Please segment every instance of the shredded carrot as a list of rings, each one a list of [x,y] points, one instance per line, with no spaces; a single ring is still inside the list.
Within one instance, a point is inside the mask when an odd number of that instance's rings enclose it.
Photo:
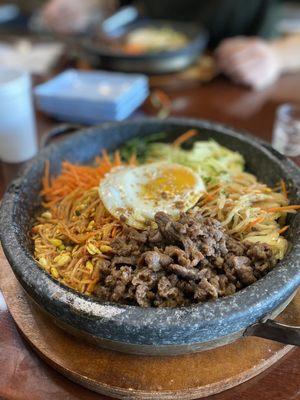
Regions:
[[[154,94],[160,102],[160,103],[166,107],[171,107],[171,100],[169,96],[162,90],[160,89],[156,89],[154,92]]]
[[[108,155],[107,151],[103,149],[102,156],[95,159],[96,166],[76,165],[66,161],[62,162],[62,170],[59,176],[51,180],[49,173],[50,166],[49,165],[49,161],[46,161],[45,166],[45,173],[42,181],[43,187],[41,194],[45,198],[44,206],[50,206],[60,201],[70,193],[77,188],[81,188],[87,190],[99,185],[99,183],[106,173],[110,171],[113,167],[123,165],[119,151],[115,152],[113,159]],[[130,165],[136,165],[136,156],[133,155],[130,161]]]
[[[172,106],[172,103],[170,97],[163,91],[159,89],[155,89],[150,96],[150,100],[154,108],[158,109],[157,117],[164,118],[166,117],[170,114]]]
[[[201,201],[202,206],[203,205],[215,199],[216,197],[216,196],[220,190],[220,187],[217,185],[215,190],[212,191],[208,193],[206,193],[204,198],[203,201]]]
[[[122,163],[120,153],[121,152],[117,151],[115,153],[115,162],[117,165],[121,165]]]
[[[215,198],[215,195],[207,194],[204,199],[201,203],[203,205],[211,201]]]
[[[289,205],[287,206],[277,207],[266,209],[264,210],[267,212],[273,213],[275,212],[279,212],[292,211],[300,209],[300,205]]]
[[[285,226],[278,231],[279,236],[280,235],[289,229],[289,225],[288,225],[286,226]]]
[[[287,190],[285,181],[283,180],[281,180],[281,186],[282,192],[287,200],[288,197]]]
[[[137,165],[137,158],[135,153],[133,153],[130,158],[129,161],[129,165]]]
[[[102,151],[103,161],[107,166],[111,166],[111,162],[108,154],[106,150],[107,149],[103,149]]]
[[[247,228],[249,229],[256,225],[257,224],[263,222],[263,220],[266,218],[262,217],[260,217],[256,219],[248,224]]]
[[[199,132],[195,129],[191,129],[189,130],[180,136],[173,142],[173,146],[176,147],[178,147],[191,138],[197,135],[198,133]]]

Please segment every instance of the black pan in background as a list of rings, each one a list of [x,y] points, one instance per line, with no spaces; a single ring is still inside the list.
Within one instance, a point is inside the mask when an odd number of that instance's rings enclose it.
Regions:
[[[119,52],[111,48],[105,44],[97,44],[94,38],[83,39],[79,45],[90,58],[93,65],[112,70],[127,72],[138,72],[152,74],[158,74],[176,72],[186,68],[196,61],[205,48],[208,40],[208,35],[204,28],[193,23],[178,22],[163,20],[148,20],[139,20],[129,24],[123,29],[122,36],[138,28],[143,28],[148,26],[161,28],[167,26],[186,35],[189,39],[188,44],[181,48],[174,50],[136,55],[131,55]]]

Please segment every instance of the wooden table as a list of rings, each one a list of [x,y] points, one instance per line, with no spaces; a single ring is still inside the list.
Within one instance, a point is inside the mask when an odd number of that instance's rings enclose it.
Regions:
[[[173,84],[165,90],[172,100],[172,115],[209,119],[230,125],[241,130],[247,130],[253,134],[268,141],[271,139],[273,125],[276,107],[283,102],[300,102],[300,73],[284,77],[272,87],[266,90],[256,93],[234,85],[222,78],[216,79],[212,82],[205,84],[194,82]],[[86,400],[99,399],[103,400],[107,398],[89,391],[67,380],[45,364],[31,349],[23,340],[18,333],[0,292],[0,398],[11,400],[70,400],[81,399]],[[211,397],[215,400],[263,400],[269,399],[276,400],[295,400],[300,399],[300,349],[295,349],[275,365],[259,376],[233,389]],[[38,123],[40,135],[54,126],[55,122],[38,113]],[[5,187],[4,177],[0,175],[0,197]],[[12,169],[5,166],[5,175],[8,176]]]

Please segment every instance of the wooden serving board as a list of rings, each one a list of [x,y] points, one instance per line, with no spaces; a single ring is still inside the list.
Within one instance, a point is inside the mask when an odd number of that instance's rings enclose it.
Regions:
[[[255,338],[243,338],[232,344],[204,352],[182,356],[158,357],[127,355],[98,348],[74,338],[50,322],[48,318],[34,307],[28,299],[24,291],[16,279],[4,255],[0,251],[0,284],[6,301],[12,315],[20,331],[25,338],[45,361],[73,381],[99,393],[122,399],[195,399],[218,393],[235,386],[252,378],[272,365],[290,351],[292,347],[263,339]],[[278,318],[283,323],[294,325],[299,325],[300,319],[300,291],[287,308]]]

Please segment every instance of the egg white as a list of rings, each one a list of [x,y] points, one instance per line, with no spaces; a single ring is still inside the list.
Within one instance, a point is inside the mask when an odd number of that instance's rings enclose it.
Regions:
[[[113,170],[104,177],[99,186],[99,195],[106,209],[117,219],[125,218],[128,225],[140,229],[145,229],[149,224],[153,223],[156,212],[163,211],[176,218],[181,211],[186,211],[195,205],[205,190],[205,186],[201,178],[190,168],[177,164],[172,164],[165,162],[158,162],[134,167],[118,167]]]

